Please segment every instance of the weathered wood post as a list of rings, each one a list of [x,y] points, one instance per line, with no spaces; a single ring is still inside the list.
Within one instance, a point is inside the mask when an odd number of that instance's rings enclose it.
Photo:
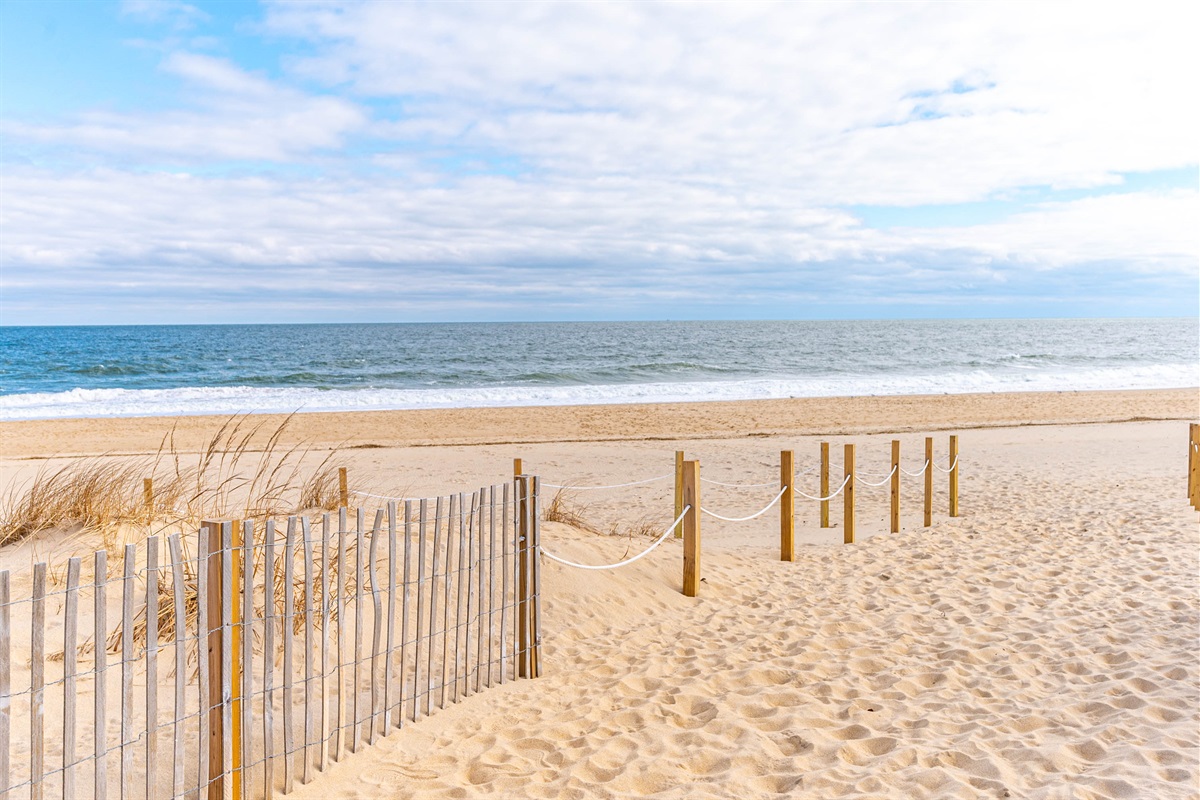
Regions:
[[[154,515],[153,486],[153,478],[144,478],[143,483],[143,502],[145,515],[147,525],[152,522]]]
[[[950,463],[949,486],[949,517],[959,517],[959,471],[958,458],[959,452],[957,435],[950,435],[949,440],[949,455]]]
[[[701,575],[700,551],[701,547],[700,509],[700,487],[699,460],[684,461],[683,476],[683,498],[686,511],[683,521],[684,532],[683,537],[684,558],[683,563],[683,595],[690,597],[697,597]]]
[[[891,458],[892,474],[890,488],[890,529],[892,533],[900,532],[900,440],[892,440],[891,447]]]
[[[1194,508],[1200,510],[1200,423],[1191,423],[1189,427],[1190,431],[1189,442],[1189,499]]]
[[[926,437],[925,444],[924,521],[924,526],[929,527],[932,523],[933,474],[934,470],[933,459],[933,437]]]
[[[339,483],[339,506],[349,508],[349,495],[347,470],[344,466],[338,469]]]
[[[844,543],[849,544],[855,541],[854,499],[855,477],[855,445],[846,443],[844,451],[844,476],[845,480],[844,495]]]
[[[678,519],[683,512],[684,505],[683,480],[683,469],[685,454],[681,449],[675,452],[675,481],[674,504],[674,515],[672,519]],[[673,534],[674,538],[682,538],[683,534],[682,525],[677,525],[674,530]]]
[[[781,561],[794,561],[795,549],[795,527],[794,494],[795,473],[794,466],[794,452],[790,450],[781,451],[780,472],[780,478],[782,495],[780,499],[781,553]]]
[[[222,632],[220,623],[223,600],[221,559],[222,545],[222,525],[220,521],[204,520],[201,524],[200,537],[204,539],[202,551],[207,566],[204,585],[198,587],[204,594],[202,601],[206,609],[205,631],[208,684],[207,708],[208,728],[208,743],[201,742],[200,747],[208,747],[206,782],[208,800],[224,800],[222,775],[225,771],[225,733],[223,725],[223,702],[221,694],[223,654]]]
[[[820,497],[825,498],[829,496],[830,447],[828,442],[821,442],[820,447]],[[827,498],[820,502],[820,528],[830,528],[830,502]]]

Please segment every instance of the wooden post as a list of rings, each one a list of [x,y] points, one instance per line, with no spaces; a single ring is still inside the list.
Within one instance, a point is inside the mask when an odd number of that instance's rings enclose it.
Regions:
[[[843,521],[844,531],[844,543],[849,544],[855,542],[854,497],[855,481],[854,477],[855,467],[855,453],[853,444],[846,444],[844,451],[844,475],[846,479],[844,491],[844,517]]]
[[[529,576],[528,551],[530,519],[529,479],[523,475],[516,478],[517,518],[517,542],[515,555],[517,564],[517,677],[529,677],[529,619],[528,608]]]
[[[1189,442],[1189,499],[1194,508],[1200,510],[1200,423],[1191,423],[1189,427],[1190,431]]]
[[[830,445],[823,441],[820,445],[820,497],[828,498],[829,492]],[[830,502],[827,498],[820,501],[820,528],[830,528]]]
[[[951,435],[949,445],[950,472],[949,477],[949,517],[959,517],[959,477],[958,454],[958,435]]]
[[[795,536],[794,485],[795,481],[794,458],[794,452],[790,450],[781,451],[780,474],[781,488],[782,494],[780,501],[781,546],[781,561],[794,561],[795,551]]]
[[[513,463],[513,474],[514,478],[517,478],[523,474],[523,464],[521,458],[514,458]]]
[[[933,437],[926,437],[925,442],[925,467],[924,518],[924,526],[929,527],[932,523],[933,471],[934,473],[933,456]]]
[[[222,522],[206,520],[201,523],[200,535],[205,545],[201,552],[207,566],[202,600],[206,609],[205,629],[202,633],[206,640],[206,657],[208,681],[205,713],[208,720],[208,743],[201,742],[200,747],[207,747],[207,775],[201,775],[200,780],[207,782],[207,800],[223,800],[224,749],[223,706],[221,695],[222,640],[220,626],[222,604],[221,535]]]
[[[683,469],[685,454],[681,449],[675,452],[675,477],[674,510],[673,520],[678,519],[683,512],[684,505],[683,494]],[[683,534],[682,525],[677,525],[673,533],[674,538],[682,538]]]
[[[349,496],[347,468],[342,467],[338,469],[339,483],[339,503],[341,507],[349,507]]]
[[[540,594],[540,523],[541,511],[539,498],[540,492],[540,479],[536,475],[530,479],[532,491],[532,504],[530,532],[531,536],[530,549],[530,566],[531,576],[530,580],[531,596],[530,615],[531,677],[536,678],[541,677]]]
[[[143,497],[146,522],[148,525],[152,522],[154,515],[153,490],[153,478],[144,478],[143,485]]]
[[[892,533],[900,532],[900,440],[892,440],[891,455],[892,476],[891,480],[890,529]]]
[[[683,523],[684,532],[683,539],[684,556],[683,569],[683,595],[690,597],[697,597],[701,575],[700,480],[700,465],[698,460],[684,462],[683,473],[683,499],[686,510]]]

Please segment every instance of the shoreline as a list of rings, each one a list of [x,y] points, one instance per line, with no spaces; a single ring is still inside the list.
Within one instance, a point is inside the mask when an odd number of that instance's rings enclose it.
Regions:
[[[261,442],[287,420],[281,443],[306,445],[312,449],[350,449],[634,441],[665,441],[981,429],[989,428],[1195,419],[1200,413],[1200,388],[1178,389],[835,397],[672,403],[325,412],[245,415],[243,425],[259,426]],[[190,450],[202,447],[230,416],[201,415],[197,416],[88,417],[0,422],[1,460],[12,461],[67,456],[152,454],[173,430],[177,449]]]

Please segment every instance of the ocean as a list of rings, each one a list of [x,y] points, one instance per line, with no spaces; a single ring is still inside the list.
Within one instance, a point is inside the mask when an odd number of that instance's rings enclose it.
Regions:
[[[1171,388],[1200,386],[1200,319],[1146,319],[499,323],[0,327],[0,419],[251,413],[690,401],[832,396]]]

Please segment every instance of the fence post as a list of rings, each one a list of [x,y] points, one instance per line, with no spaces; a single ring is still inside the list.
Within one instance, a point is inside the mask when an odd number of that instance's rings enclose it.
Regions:
[[[949,440],[949,454],[950,464],[949,487],[949,517],[959,517],[959,494],[958,435],[950,435]]]
[[[898,533],[900,529],[900,440],[892,440],[891,447],[891,456],[892,476],[891,480],[890,529],[892,533]]]
[[[349,508],[349,496],[348,483],[347,468],[341,466],[338,470],[339,490],[339,506]]]
[[[700,525],[700,491],[699,460],[684,461],[683,474],[683,499],[686,510],[683,521],[683,574],[682,591],[685,596],[692,597],[697,596],[701,578],[700,571],[701,530]]]
[[[821,442],[820,447],[820,497],[828,498],[829,492],[830,447],[828,442]],[[830,528],[830,502],[827,498],[820,502],[820,528]]]
[[[517,584],[517,627],[518,641],[517,676],[522,678],[529,677],[529,617],[528,610],[529,576],[527,553],[529,537],[529,517],[530,505],[528,477],[519,474],[515,479],[516,485],[518,528],[518,543],[515,555],[518,569]],[[514,463],[514,468],[519,467],[519,458]]]
[[[675,482],[674,505],[674,514],[673,519],[678,519],[683,512],[684,505],[683,492],[683,469],[685,454],[681,449],[675,452]],[[682,527],[678,525],[674,528],[673,538],[682,538],[683,534]]]
[[[220,623],[223,597],[221,561],[222,539],[222,525],[220,521],[204,520],[201,524],[200,537],[205,540],[207,569],[206,584],[197,588],[205,594],[200,600],[206,607],[206,627],[207,667],[209,676],[207,704],[208,726],[208,743],[201,742],[200,747],[208,747],[208,776],[199,776],[208,783],[207,800],[223,800],[224,749],[223,706],[221,691],[222,640]]]
[[[514,478],[519,478],[523,473],[523,466],[521,458],[513,458],[513,474]]]
[[[1189,427],[1189,499],[1194,508],[1200,510],[1200,423],[1191,423]]]
[[[849,544],[855,542],[854,495],[855,481],[854,477],[855,469],[855,453],[853,444],[846,444],[844,451],[844,475],[846,479],[844,491],[844,543]]]
[[[933,437],[926,437],[925,442],[925,458],[926,464],[925,469],[924,514],[924,526],[929,527],[932,523],[932,511],[933,477],[934,468],[933,463]]]
[[[143,497],[146,520],[147,524],[151,523],[154,515],[153,492],[153,478],[144,478],[143,483]]]
[[[794,561],[795,547],[794,487],[795,480],[794,454],[792,450],[781,451],[780,472],[780,478],[782,495],[780,500],[781,548],[781,561]]]

